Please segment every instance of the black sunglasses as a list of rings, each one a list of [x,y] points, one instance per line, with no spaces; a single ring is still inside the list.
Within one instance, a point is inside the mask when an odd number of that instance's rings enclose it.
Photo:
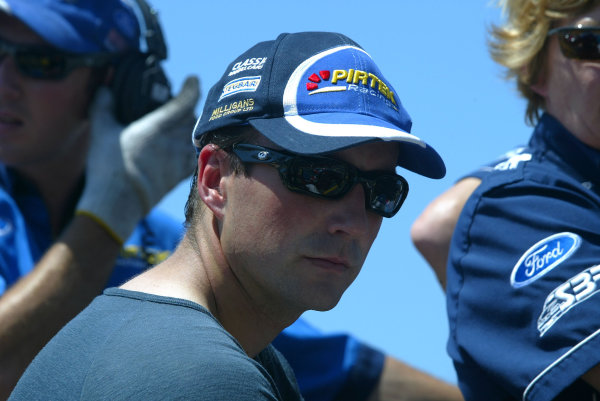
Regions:
[[[587,60],[600,60],[600,27],[597,26],[593,27],[561,27],[553,29],[548,32],[548,36],[557,35],[561,51],[565,57],[574,59]]]
[[[25,76],[36,79],[47,80],[58,80],[64,78],[74,69],[78,67],[98,67],[106,65],[114,56],[108,53],[88,54],[72,54],[60,51],[50,46],[36,45],[22,45],[12,43],[0,38],[0,62],[8,55],[13,57],[19,71]]]
[[[356,183],[361,183],[364,189],[366,209],[388,218],[394,216],[403,204],[409,189],[407,181],[403,177],[388,171],[362,171],[350,164],[338,159],[318,156],[303,156],[249,144],[238,144],[233,146],[233,153],[237,155],[242,162],[249,163],[262,163],[271,165],[277,168],[284,185],[292,191],[321,198],[332,199],[339,199],[349,192]]]

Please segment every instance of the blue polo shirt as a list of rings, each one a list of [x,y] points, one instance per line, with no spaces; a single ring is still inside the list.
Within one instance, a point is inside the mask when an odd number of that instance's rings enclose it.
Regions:
[[[366,400],[376,385],[383,368],[384,353],[344,333],[325,334],[300,319],[278,336],[274,343],[289,361],[296,375],[302,393],[307,401]],[[0,163],[0,296],[21,277],[29,273],[36,263],[55,240],[52,236],[46,208],[36,190]],[[107,287],[117,286],[163,260],[174,250],[183,233],[183,225],[159,209],[154,209],[137,226],[122,248]]]
[[[467,400],[503,401],[509,399],[532,401],[551,400],[593,400],[594,390],[578,378],[600,362],[600,209],[600,152],[580,142],[553,117],[545,113],[538,123],[527,147],[511,154],[493,166],[471,174],[483,180],[467,202],[460,216],[452,239],[448,265],[447,302],[450,330],[448,351],[455,364],[460,388]]]

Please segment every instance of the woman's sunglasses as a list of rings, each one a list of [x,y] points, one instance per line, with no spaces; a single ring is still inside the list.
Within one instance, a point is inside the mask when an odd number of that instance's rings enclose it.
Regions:
[[[600,27],[562,27],[553,29],[548,32],[548,36],[557,35],[561,51],[565,57],[574,59],[585,60],[600,60]]]
[[[318,156],[302,156],[249,144],[238,144],[233,146],[233,151],[243,163],[260,163],[272,165],[277,168],[284,185],[292,191],[321,198],[332,199],[339,199],[349,192],[357,182],[364,187],[366,209],[388,218],[396,214],[407,196],[409,188],[406,180],[397,174],[387,171],[362,171],[350,164],[338,159]]]
[[[64,78],[74,69],[78,67],[97,67],[106,65],[114,56],[108,53],[90,54],[72,54],[60,51],[49,46],[31,45],[21,45],[12,43],[0,38],[0,62],[7,56],[12,56],[17,67],[21,74],[27,77],[44,80],[58,80]]]

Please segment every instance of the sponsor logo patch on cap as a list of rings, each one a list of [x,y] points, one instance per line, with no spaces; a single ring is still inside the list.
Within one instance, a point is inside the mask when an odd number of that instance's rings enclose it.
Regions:
[[[259,85],[261,80],[261,76],[253,76],[247,77],[240,78],[227,82],[223,88],[221,96],[219,97],[219,101],[227,97],[238,93],[245,92],[255,92]]]

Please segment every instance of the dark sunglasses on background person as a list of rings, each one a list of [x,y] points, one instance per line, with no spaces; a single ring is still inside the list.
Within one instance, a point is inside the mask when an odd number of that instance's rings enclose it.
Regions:
[[[585,60],[600,60],[600,26],[587,27],[579,26],[577,27],[561,27],[553,29],[548,32],[548,36],[557,35],[561,51],[565,57],[574,59]]]
[[[303,156],[250,144],[236,144],[232,149],[242,162],[268,164],[277,168],[283,183],[289,190],[299,193],[326,199],[339,199],[349,192],[356,183],[360,183],[364,188],[366,209],[385,217],[391,217],[397,213],[405,199],[409,189],[407,181],[402,177],[390,171],[361,171],[351,164],[335,158],[316,156]]]
[[[59,80],[65,77],[74,69],[80,67],[100,67],[106,65],[114,56],[108,53],[88,54],[74,54],[63,52],[50,46],[40,45],[27,45],[15,44],[0,38],[0,63],[8,55],[12,56],[17,67],[20,73],[26,77],[43,80]]]

